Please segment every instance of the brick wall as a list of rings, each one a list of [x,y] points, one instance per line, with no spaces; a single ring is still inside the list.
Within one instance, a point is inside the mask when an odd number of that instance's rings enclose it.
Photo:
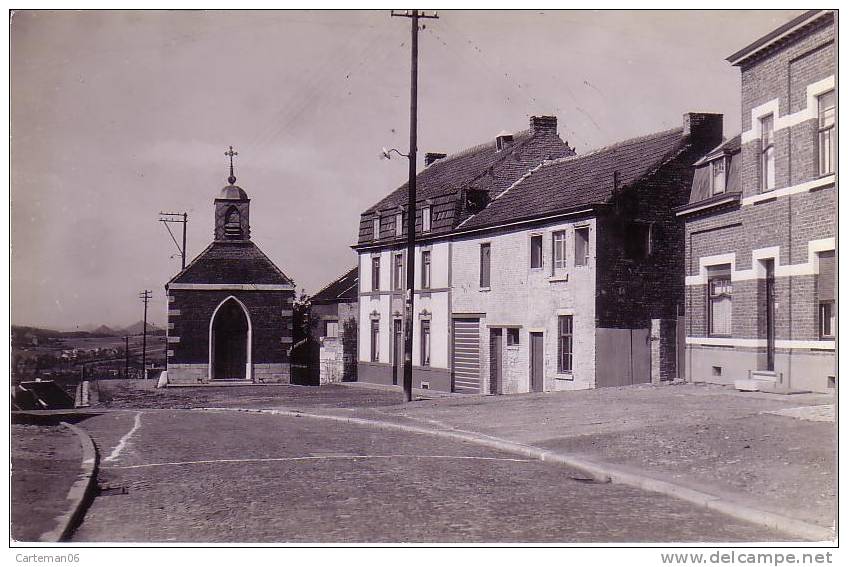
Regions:
[[[176,364],[209,363],[209,327],[213,312],[226,298],[233,296],[243,303],[247,309],[251,321],[253,346],[252,357],[253,364],[272,363],[289,363],[287,351],[291,346],[292,326],[291,308],[294,295],[294,291],[169,290],[168,295],[174,298],[169,303],[169,313],[168,322],[174,326],[168,333],[169,337],[179,337],[179,343],[169,343],[169,349],[174,352],[167,362]]]

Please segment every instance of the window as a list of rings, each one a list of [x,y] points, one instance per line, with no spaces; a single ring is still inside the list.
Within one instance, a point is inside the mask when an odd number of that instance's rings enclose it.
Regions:
[[[575,266],[588,266],[589,248],[589,227],[583,227],[575,229]]]
[[[380,237],[380,222],[379,215],[378,217],[374,219],[373,226],[373,239],[377,241]]]
[[[430,320],[421,320],[421,366],[430,366]]]
[[[542,268],[542,235],[533,235],[530,239],[530,265],[531,269],[538,269]]]
[[[712,194],[715,195],[724,193],[726,189],[726,168],[727,160],[723,157],[712,162],[711,166],[712,170]]]
[[[429,232],[431,229],[431,209],[429,206],[422,209],[422,232]]]
[[[404,259],[402,253],[398,253],[394,255],[393,272],[393,281],[395,290],[399,290],[403,289],[404,279]]]
[[[421,289],[429,289],[431,286],[431,253],[428,249],[421,252]]]
[[[491,248],[489,243],[480,244],[480,288],[490,288],[490,272]]]
[[[558,316],[558,373],[571,373],[573,368],[573,359],[572,355],[573,341],[573,315]]]
[[[762,145],[761,162],[762,191],[768,191],[774,189],[775,185],[774,136],[774,120],[773,115],[768,115],[760,120],[761,126],[761,141]]]
[[[816,283],[818,300],[819,330],[820,338],[835,338],[836,322],[835,287],[835,255],[834,251],[819,252],[819,272],[816,278]]]
[[[552,234],[552,251],[554,276],[565,271],[566,265],[566,235],[565,231],[557,231]]]
[[[400,238],[403,234],[403,214],[398,212],[395,216],[395,236]]]
[[[731,336],[732,330],[732,285],[730,275],[730,264],[708,268],[708,335],[713,336]]]
[[[372,270],[371,275],[372,281],[372,285],[371,287],[372,291],[380,291],[380,257],[376,256],[372,258]]]
[[[507,328],[507,346],[516,346],[520,344],[519,335],[519,328]]]
[[[650,223],[642,223],[636,222],[630,224],[625,235],[624,245],[626,257],[630,259],[646,259],[651,253],[652,246],[651,239],[652,228]]]
[[[379,320],[371,320],[371,362],[379,362],[380,350],[379,345],[380,337]]]
[[[325,323],[324,336],[328,338],[338,338],[338,326],[339,324],[337,320],[326,320]]]
[[[818,169],[819,175],[826,175],[834,173],[835,169],[835,91],[831,91],[818,97]]]

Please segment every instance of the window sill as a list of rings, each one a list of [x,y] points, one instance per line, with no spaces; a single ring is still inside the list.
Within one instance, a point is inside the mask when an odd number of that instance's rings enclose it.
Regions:
[[[570,275],[566,274],[564,275],[556,276],[552,276],[548,278],[549,283],[560,282],[566,282],[569,280],[569,276]]]
[[[555,376],[556,381],[557,380],[573,381],[574,377],[572,373],[560,373]]]
[[[487,292],[491,291],[491,287],[481,287],[480,286],[479,291],[483,292]]]

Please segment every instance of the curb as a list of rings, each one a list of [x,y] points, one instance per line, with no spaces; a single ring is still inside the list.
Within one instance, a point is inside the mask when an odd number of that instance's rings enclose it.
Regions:
[[[601,464],[569,455],[467,431],[431,429],[379,420],[286,410],[225,408],[194,408],[198,411],[230,411],[279,415],[290,417],[302,417],[347,423],[380,429],[389,429],[469,442],[546,462],[561,464],[577,470],[592,477],[595,481],[605,483],[610,482],[672,497],[755,524],[784,532],[797,537],[817,542],[832,542],[836,537],[832,529],[780,514],[763,510],[735,502],[729,499],[678,484],[650,477],[607,464]]]
[[[95,445],[89,434],[79,427],[64,421],[59,423],[76,434],[82,447],[81,473],[68,492],[67,499],[71,504],[69,510],[56,518],[58,524],[56,528],[42,534],[39,541],[50,542],[58,542],[67,541],[82,521],[86,511],[93,498],[96,485],[96,478],[99,465],[99,456]]]

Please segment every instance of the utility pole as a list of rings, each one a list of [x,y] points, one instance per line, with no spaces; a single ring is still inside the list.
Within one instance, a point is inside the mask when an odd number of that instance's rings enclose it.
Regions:
[[[405,400],[408,402],[412,401],[412,360],[414,319],[413,315],[414,301],[415,245],[416,193],[417,139],[417,90],[418,68],[418,19],[438,19],[437,13],[429,16],[417,10],[408,10],[401,13],[391,12],[391,17],[404,17],[411,18],[411,81],[410,122],[410,142],[407,156],[409,161],[408,192],[407,221],[407,250],[406,291],[404,317],[405,321],[404,338],[404,368],[403,385]]]
[[[152,292],[149,290],[145,290],[139,294],[139,298],[143,300],[144,306],[143,329],[142,361],[142,379],[146,379],[146,347],[147,325],[147,313],[148,303],[152,296]]]
[[[184,269],[186,264],[186,240],[187,218],[187,212],[179,213],[174,213],[160,212],[160,216],[159,221],[163,223],[181,255],[181,259],[182,269]],[[182,223],[182,245],[181,247],[169,226],[170,223]]]
[[[124,378],[127,379],[129,378],[129,337],[125,335],[125,374]]]

